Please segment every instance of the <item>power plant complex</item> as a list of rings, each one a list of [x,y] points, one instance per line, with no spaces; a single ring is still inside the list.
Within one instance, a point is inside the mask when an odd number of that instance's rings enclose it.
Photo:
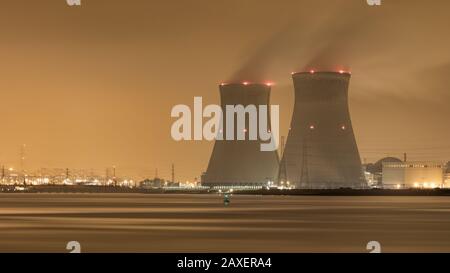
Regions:
[[[202,186],[227,186],[270,185],[274,181],[280,184],[286,184],[298,188],[322,189],[347,187],[352,188],[364,188],[366,184],[359,154],[353,130],[348,107],[348,88],[351,74],[343,71],[337,72],[311,72],[293,73],[295,92],[295,101],[294,110],[288,137],[280,164],[276,152],[266,152],[260,151],[260,141],[245,140],[241,141],[216,141],[207,170],[202,177]],[[239,84],[221,85],[220,91],[222,108],[228,105],[269,105],[270,86],[263,84],[246,84]]]

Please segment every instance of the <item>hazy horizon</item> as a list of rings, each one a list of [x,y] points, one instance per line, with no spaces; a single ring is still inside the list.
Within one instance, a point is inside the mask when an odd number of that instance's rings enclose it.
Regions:
[[[118,176],[153,177],[157,168],[161,177],[170,178],[170,165],[175,164],[177,181],[192,180],[206,170],[213,142],[175,142],[170,135],[171,124],[170,109],[177,104],[193,105],[194,96],[202,96],[204,104],[219,103],[219,83],[229,81],[270,81],[276,83],[272,88],[271,103],[280,105],[281,135],[286,137],[292,112],[294,91],[290,73],[294,71],[347,69],[352,71],[350,86],[350,110],[361,158],[372,162],[389,155],[399,157],[406,152],[411,160],[450,161],[450,126],[445,126],[450,115],[449,98],[450,50],[448,1],[431,1],[384,0],[381,7],[369,7],[364,0],[268,1],[253,0],[139,1],[108,0],[82,1],[82,7],[70,7],[63,1],[33,1],[17,0],[2,4],[0,15],[0,57],[3,61],[0,71],[2,133],[0,145],[0,165],[19,167],[21,144],[27,144],[25,169],[46,167],[95,169],[102,173],[106,167],[116,166]]]

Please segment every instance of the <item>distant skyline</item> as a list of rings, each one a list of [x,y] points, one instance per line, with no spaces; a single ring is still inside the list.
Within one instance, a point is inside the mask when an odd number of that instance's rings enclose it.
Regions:
[[[118,176],[153,177],[157,168],[162,178],[170,178],[171,164],[175,164],[177,180],[191,180],[205,172],[213,146],[212,142],[175,142],[170,135],[171,124],[170,109],[177,104],[192,104],[194,96],[202,96],[205,104],[219,104],[219,83],[231,81],[273,81],[271,103],[280,105],[280,135],[287,136],[293,106],[294,90],[290,73],[294,71],[347,69],[353,73],[350,83],[350,109],[358,146],[363,161],[373,162],[385,156],[401,157],[405,151],[411,160],[450,161],[450,127],[447,120],[450,115],[450,38],[448,34],[450,1],[442,0],[429,1],[385,0],[380,7],[370,7],[364,0],[232,0],[158,1],[84,0],[81,7],[70,7],[63,1],[35,1],[17,0],[3,3],[0,12],[0,60],[0,80],[1,108],[0,165],[20,167],[21,144],[27,144],[25,166],[29,170],[42,167],[94,169],[101,173],[108,167],[117,166]]]

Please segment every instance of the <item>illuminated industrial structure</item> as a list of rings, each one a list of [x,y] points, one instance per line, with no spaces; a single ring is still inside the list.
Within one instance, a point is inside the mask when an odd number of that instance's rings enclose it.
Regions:
[[[447,162],[445,170],[444,179],[444,187],[446,188],[450,188],[450,162]]]
[[[444,188],[444,182],[445,164],[433,162],[387,162],[383,164],[383,188],[422,188],[426,189],[437,188]]]
[[[42,168],[35,170],[29,170],[26,174],[22,174],[21,171],[16,170],[13,168],[6,168],[2,167],[0,181],[0,185],[26,185],[30,186],[49,185],[81,185],[104,186],[113,186],[115,185],[123,187],[133,187],[137,185],[134,180],[130,178],[121,178],[109,177],[108,174],[104,176],[97,174],[92,170],[61,168]]]
[[[308,71],[310,72],[292,73],[295,90],[295,102],[293,116],[289,133],[280,166],[279,183],[289,182],[299,188],[312,188],[319,189],[348,187],[353,188],[362,188],[366,186],[360,158],[351,122],[348,106],[348,92],[350,73],[342,71],[336,72],[324,72]]]
[[[387,163],[400,163],[405,162],[400,159],[395,157],[386,157],[381,159],[374,163],[370,163],[365,165],[364,168],[365,166],[366,179],[368,183],[368,186],[372,188],[383,188],[383,165]]]
[[[278,155],[276,151],[261,151],[262,140],[249,140],[249,115],[245,115],[245,140],[216,140],[207,170],[202,176],[201,182],[202,186],[217,187],[256,187],[266,185],[272,181],[276,180],[278,171]],[[271,84],[257,84],[245,82],[236,84],[220,84],[221,107],[224,114],[227,105],[241,105],[245,107],[251,105],[259,106],[264,105],[268,108],[271,88]],[[270,131],[270,113],[267,111],[268,127]],[[223,120],[223,124],[227,124],[227,118],[225,114]],[[226,127],[220,132],[227,136]],[[238,134],[235,128],[234,135]]]

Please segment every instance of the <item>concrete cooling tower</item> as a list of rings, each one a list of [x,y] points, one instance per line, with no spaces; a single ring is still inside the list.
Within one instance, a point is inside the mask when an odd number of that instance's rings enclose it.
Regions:
[[[250,117],[246,114],[245,119],[245,140],[216,140],[207,170],[203,175],[201,180],[203,186],[261,186],[266,184],[270,181],[276,181],[278,174],[279,157],[276,151],[261,151],[261,140],[249,140],[248,122]],[[253,105],[257,107],[265,104],[268,108],[271,88],[270,84],[261,84],[243,83],[241,84],[224,84],[220,85],[221,106],[223,113],[223,120],[224,124],[223,135],[227,134],[225,125],[227,122],[225,111],[227,105],[240,105],[244,106]],[[267,111],[268,128],[270,129],[270,113]],[[236,114],[234,118],[235,129],[234,133],[236,137],[236,133],[237,118]]]
[[[365,181],[362,170],[361,162],[350,118],[348,103],[348,88],[351,75],[345,72],[312,72],[294,73],[293,77],[295,90],[295,102],[293,116],[289,133],[280,166],[278,182],[289,183],[299,188],[307,188],[316,189],[349,187],[354,188],[365,188]]]

